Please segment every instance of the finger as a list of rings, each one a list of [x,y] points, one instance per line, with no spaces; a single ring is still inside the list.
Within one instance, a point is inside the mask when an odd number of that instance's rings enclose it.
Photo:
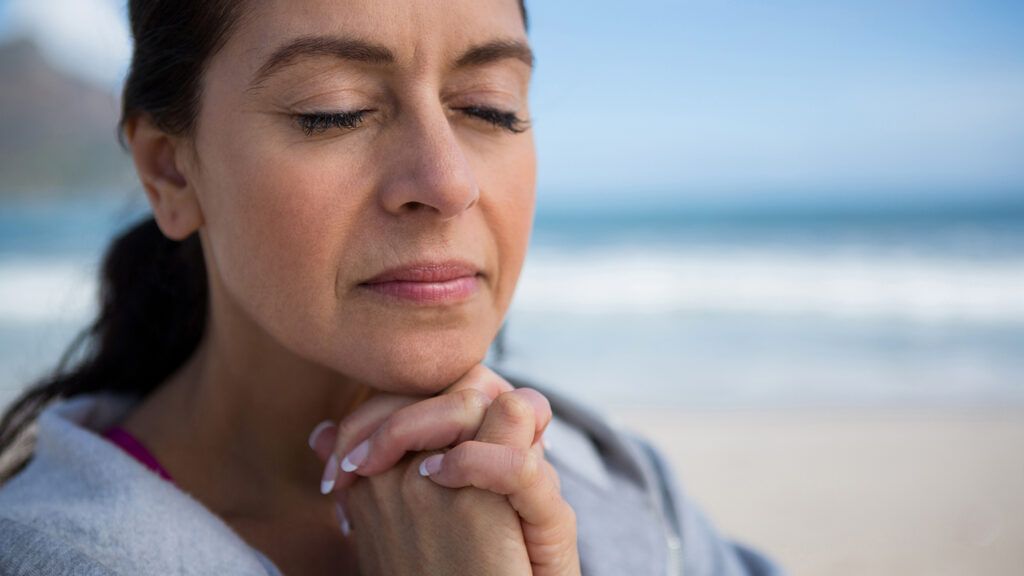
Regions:
[[[331,445],[326,441],[318,441],[314,449],[326,464],[321,483],[321,491],[325,493],[350,486],[357,478],[356,470],[366,470],[363,464],[371,455],[369,436],[395,412],[406,407],[425,400],[421,397],[404,396],[384,393],[379,393],[367,400],[338,424],[335,444]],[[477,365],[439,395],[447,395],[471,389],[480,391],[492,399],[504,392],[514,390],[513,386],[492,370],[482,364]],[[453,441],[441,443],[436,441],[418,449],[437,449],[449,446]],[[398,453],[398,458],[391,462],[392,466],[409,448],[391,448],[391,454]],[[464,438],[472,437],[479,425],[479,421],[464,433]],[[446,433],[442,431],[442,441]],[[387,460],[394,458],[392,454]]]
[[[342,429],[330,428],[336,431],[336,437],[333,442],[329,439],[329,435],[325,433],[313,438],[318,433],[322,433],[331,422],[326,421],[319,424],[310,438],[310,445],[322,460],[328,459],[334,446],[338,446],[339,460],[353,447],[368,436],[394,412],[401,408],[422,400],[424,398],[386,393],[378,393],[365,400],[362,404],[342,420]],[[491,400],[502,393],[514,389],[507,381],[482,364],[477,365],[441,394],[452,393],[471,388],[483,391]]]
[[[340,422],[336,423],[329,420],[320,423],[311,433],[309,440],[310,446],[321,460],[327,460],[337,444],[353,443],[353,439],[357,439],[361,436],[366,436],[382,423],[390,414],[403,407],[411,404],[419,400],[418,398],[382,393],[374,396],[353,411]]]
[[[474,388],[482,391],[488,394],[492,399],[497,397],[502,393],[516,389],[509,382],[492,370],[483,364],[477,364],[458,380],[439,394],[445,394],[459,391],[468,388]]]
[[[516,390],[507,380],[483,364],[478,364],[458,381],[444,392],[456,391],[466,387],[472,386],[489,392],[494,399],[501,394]],[[535,403],[540,416],[537,420],[537,432],[538,440],[545,441],[543,433],[550,421],[550,405],[541,393],[531,388],[524,387],[519,389],[533,391],[543,399]],[[548,415],[542,414],[546,411]]]
[[[450,488],[474,487],[505,495],[521,519],[523,536],[528,548],[534,575],[541,576],[577,575],[581,573],[576,548],[577,537],[575,512],[561,496],[560,480],[554,467],[543,458],[543,445],[538,442],[525,452],[510,446],[468,441],[444,453],[429,456],[420,462],[420,474],[428,476],[438,484]]]
[[[318,426],[320,434],[317,438],[312,438],[310,443],[319,458],[326,463],[321,479],[321,492],[325,494],[334,489],[346,487],[354,481],[357,476],[342,470],[340,466],[341,458],[338,453],[343,454],[357,442],[368,436],[389,416],[397,410],[420,400],[419,398],[382,393],[374,396],[366,401],[344,419],[336,425],[322,423]],[[333,437],[327,432],[334,430]]]
[[[546,398],[534,389],[528,388],[519,388],[499,395],[489,407],[475,439],[479,441],[525,448],[529,448],[538,439],[551,418],[551,408]]]
[[[533,444],[530,448],[530,450],[535,452],[536,454],[542,461],[545,472],[549,478],[555,485],[557,490],[561,493],[561,484],[559,475],[552,464],[545,458],[545,449],[542,443],[539,441]]]
[[[311,449],[322,459],[326,459],[329,455],[337,439],[337,423],[330,420],[325,420],[316,426],[309,436],[308,442]]]
[[[343,458],[342,469],[365,477],[390,469],[408,452],[445,448],[473,438],[484,419],[492,399],[486,392],[470,387],[456,392],[430,398],[402,408],[390,415],[373,434]]]
[[[344,537],[348,537],[352,531],[352,526],[348,512],[348,498],[347,491],[343,490],[339,490],[333,494],[334,500],[335,515],[339,529]]]
[[[494,398],[507,391],[516,390],[505,379],[482,364],[478,364],[455,383],[437,396],[428,399],[416,398],[390,415],[374,420],[379,430],[372,432],[353,434],[355,439],[341,438],[334,448],[340,471],[335,480],[336,489],[344,488],[353,483],[357,475],[367,476],[387,470],[401,459],[406,452],[445,448],[474,437],[481,424],[487,407]],[[328,473],[325,469],[325,480]]]
[[[551,476],[552,470],[545,468],[545,462],[536,449],[526,449],[471,440],[460,444],[445,453],[431,456],[421,461],[420,472],[439,485],[454,488],[471,486],[508,496],[510,504],[515,508],[524,522],[541,527],[560,525],[564,521],[565,503],[561,498],[559,486]]]

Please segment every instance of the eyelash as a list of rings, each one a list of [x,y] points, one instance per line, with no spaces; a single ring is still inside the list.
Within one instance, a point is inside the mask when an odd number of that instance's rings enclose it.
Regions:
[[[351,129],[357,127],[363,120],[366,114],[373,110],[361,110],[352,112],[314,112],[295,115],[296,121],[306,136],[322,133],[331,128]],[[522,133],[529,128],[530,123],[517,117],[514,112],[508,112],[489,107],[471,106],[456,109],[466,114],[480,119],[514,134]]]
[[[317,112],[298,114],[294,116],[299,126],[307,136],[324,132],[331,128],[340,128],[349,129],[357,127],[362,121],[365,115],[369,110],[361,110],[352,112]]]
[[[514,112],[502,111],[491,107],[471,106],[456,109],[468,115],[478,118],[512,133],[517,134],[526,131],[529,127],[529,121],[518,118]]]

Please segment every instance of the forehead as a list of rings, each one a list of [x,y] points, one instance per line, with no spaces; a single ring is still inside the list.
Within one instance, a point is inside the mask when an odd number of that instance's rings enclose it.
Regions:
[[[478,45],[497,40],[527,42],[518,0],[257,0],[241,19],[222,51],[234,75],[254,76],[280,48],[297,39],[318,36],[352,39],[386,47],[394,57],[394,66],[401,68],[441,67],[451,65],[467,46]]]

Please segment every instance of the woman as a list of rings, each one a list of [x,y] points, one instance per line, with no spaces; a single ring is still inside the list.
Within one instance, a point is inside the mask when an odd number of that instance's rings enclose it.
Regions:
[[[105,258],[102,312],[91,331],[96,345],[80,366],[28,391],[5,415],[2,449],[39,416],[35,453],[0,490],[0,533],[3,574],[654,574],[769,574],[775,568],[755,551],[722,539],[679,491],[659,455],[640,439],[616,431],[579,405],[481,365],[508,309],[525,255],[534,209],[535,159],[527,97],[533,59],[527,40],[525,6],[513,0],[210,1],[132,0],[129,10],[136,46],[123,100],[122,130],[154,215],[115,241]]]

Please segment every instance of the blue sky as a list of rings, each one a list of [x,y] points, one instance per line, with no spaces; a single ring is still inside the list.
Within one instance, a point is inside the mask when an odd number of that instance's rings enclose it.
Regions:
[[[622,198],[646,194],[693,198],[806,197],[824,200],[894,195],[926,197],[1024,192],[1024,2],[971,1],[685,0],[534,0],[531,4],[531,40],[539,58],[531,101],[540,158],[540,191],[548,196]],[[54,61],[108,85],[117,85],[130,51],[118,1],[106,0],[0,0],[0,35],[24,31],[42,39]]]

